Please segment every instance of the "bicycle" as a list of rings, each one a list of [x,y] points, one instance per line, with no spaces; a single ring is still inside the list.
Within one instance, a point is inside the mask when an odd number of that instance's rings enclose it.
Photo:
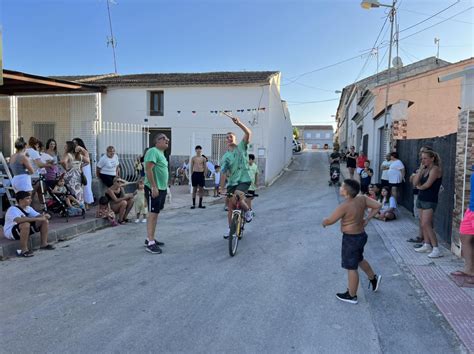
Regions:
[[[234,257],[237,251],[239,240],[243,237],[244,226],[247,223],[243,214],[244,212],[240,204],[240,198],[237,197],[236,206],[232,213],[232,216],[228,238],[228,246],[230,256]],[[251,198],[258,197],[257,193],[253,195],[249,194],[245,194],[245,198]],[[226,197],[231,198],[235,195],[232,193],[228,193]]]

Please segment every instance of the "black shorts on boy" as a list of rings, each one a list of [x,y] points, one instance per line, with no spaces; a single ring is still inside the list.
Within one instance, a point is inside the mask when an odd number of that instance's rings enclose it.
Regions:
[[[342,261],[341,262],[342,268],[350,270],[357,270],[360,262],[364,259],[363,257],[364,247],[367,242],[367,234],[364,232],[360,234],[343,234],[341,254]]]

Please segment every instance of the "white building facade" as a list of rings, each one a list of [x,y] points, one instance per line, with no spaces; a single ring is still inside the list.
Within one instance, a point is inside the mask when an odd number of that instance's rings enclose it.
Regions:
[[[217,165],[226,148],[225,138],[226,132],[235,132],[239,141],[244,134],[222,111],[237,117],[253,132],[248,151],[256,156],[262,183],[270,183],[290,161],[292,156],[292,126],[287,106],[280,96],[280,72],[237,72],[232,73],[179,74],[151,74],[101,77],[97,79],[89,78],[76,80],[106,87],[106,93],[102,94],[101,107],[103,121],[135,126],[140,125],[146,126],[148,137],[145,146],[149,145],[155,135],[161,132],[166,133],[171,140],[170,148],[168,152],[171,172],[180,166],[192,156],[196,145],[202,145],[204,155]],[[119,153],[123,149],[117,143],[116,149]],[[142,150],[134,152],[141,155]],[[128,141],[122,141],[125,146]],[[70,81],[75,77],[68,77]]]

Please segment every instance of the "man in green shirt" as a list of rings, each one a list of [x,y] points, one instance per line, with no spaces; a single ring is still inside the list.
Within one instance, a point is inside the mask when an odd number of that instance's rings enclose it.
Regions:
[[[159,133],[154,139],[154,147],[151,147],[147,152],[144,159],[145,167],[145,194],[148,205],[147,230],[147,238],[145,241],[146,250],[151,253],[156,254],[162,253],[160,246],[164,246],[164,243],[156,241],[154,237],[159,213],[163,208],[165,203],[169,178],[168,163],[163,152],[168,149],[169,144],[169,140],[165,134]]]
[[[223,188],[226,180],[227,180],[227,192],[233,194],[232,198],[229,200],[228,211],[228,222],[230,226],[232,216],[232,212],[236,206],[236,196],[239,198],[242,209],[246,211],[245,216],[247,222],[252,221],[252,214],[245,200],[245,194],[248,190],[251,184],[251,179],[249,173],[248,157],[247,150],[251,135],[251,131],[236,117],[230,117],[234,123],[244,132],[244,136],[242,140],[239,144],[236,144],[236,135],[231,132],[227,133],[227,140],[228,150],[223,156],[221,160],[221,171],[226,178],[221,178],[221,189]]]

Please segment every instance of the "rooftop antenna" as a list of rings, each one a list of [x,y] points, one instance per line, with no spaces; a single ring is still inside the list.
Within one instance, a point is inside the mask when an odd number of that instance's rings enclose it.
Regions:
[[[434,39],[434,44],[437,45],[437,49],[436,60],[438,63],[439,55],[439,47],[440,39],[436,37]]]
[[[110,3],[114,4],[114,5],[118,4],[113,0],[106,0],[107,6],[108,15],[110,32],[110,36],[111,37],[107,36],[107,46],[112,46],[114,65],[114,70],[115,74],[117,74],[117,70],[116,57],[115,48],[117,44],[115,39],[113,35],[112,23],[111,18],[110,7]]]

